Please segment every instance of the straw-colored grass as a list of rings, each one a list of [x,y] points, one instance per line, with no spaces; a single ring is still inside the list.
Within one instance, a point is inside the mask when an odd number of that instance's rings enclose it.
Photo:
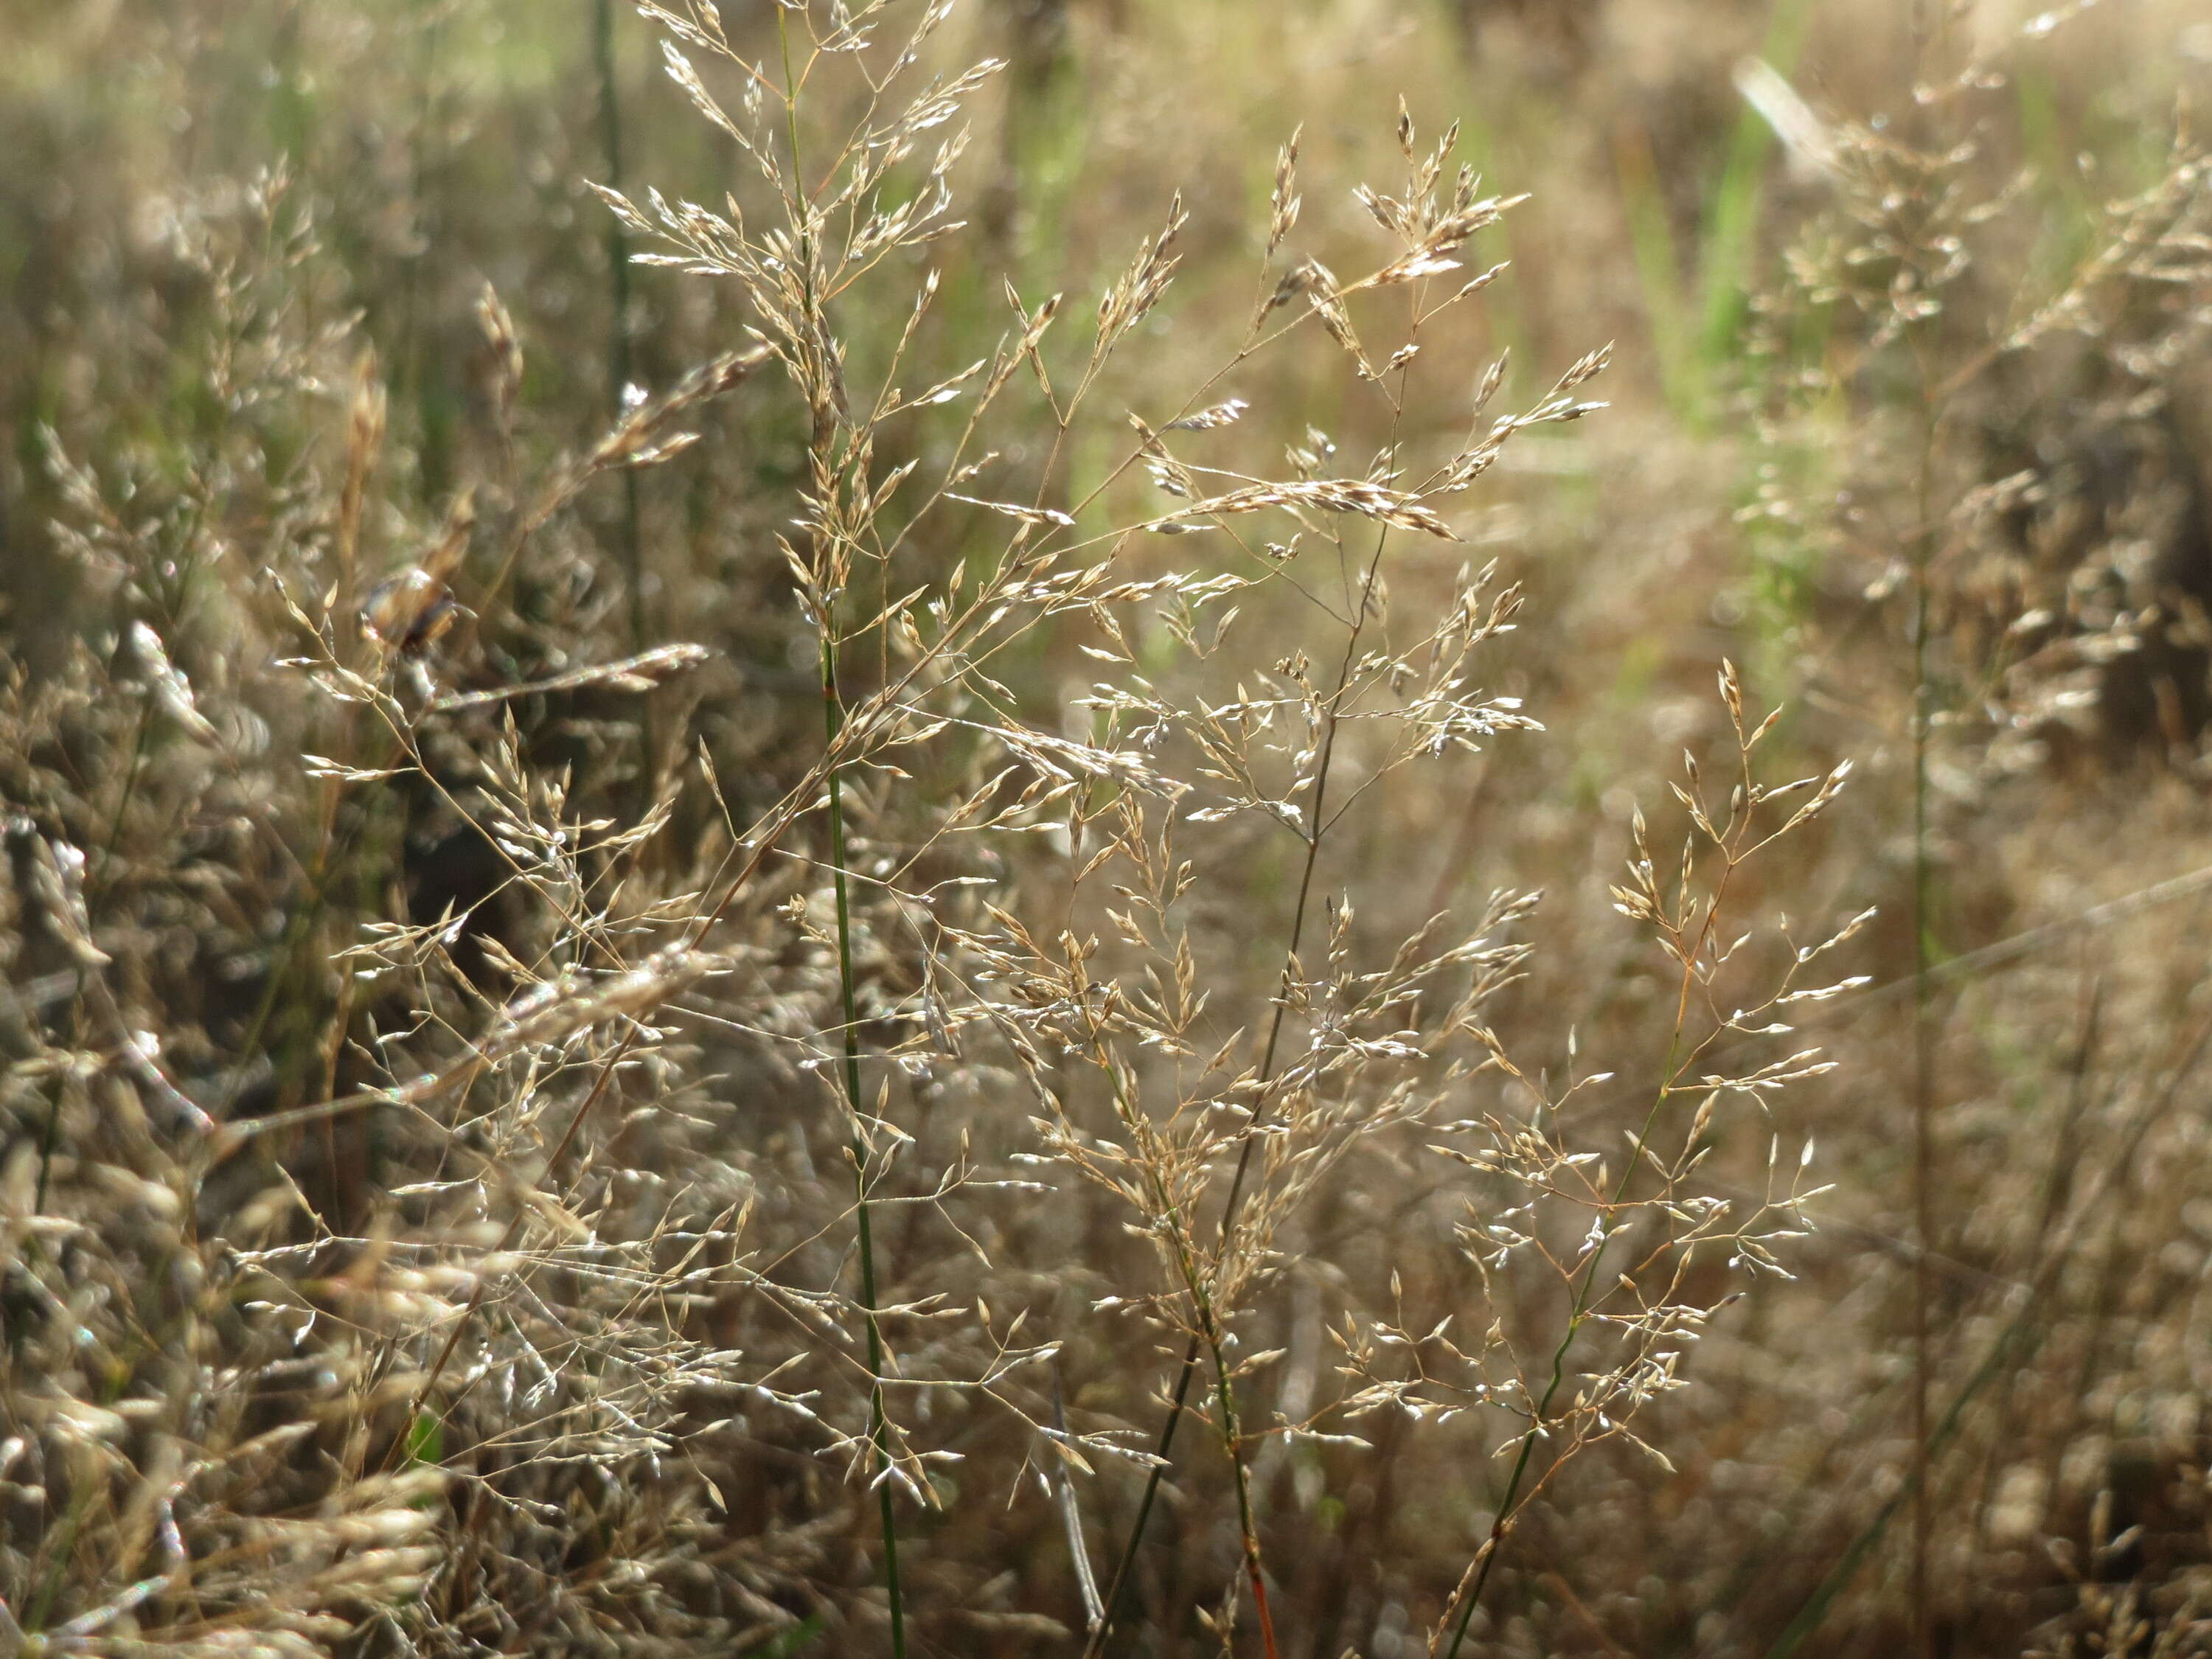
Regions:
[[[21,161],[0,184],[0,1656],[51,1654],[2143,1654],[2212,1651],[2203,1383],[2206,723],[2212,715],[2212,172],[2188,125],[2212,40],[2185,5],[1827,9],[1808,3],[1174,7],[1139,0],[507,9],[473,0],[229,7],[15,8],[0,126]]]

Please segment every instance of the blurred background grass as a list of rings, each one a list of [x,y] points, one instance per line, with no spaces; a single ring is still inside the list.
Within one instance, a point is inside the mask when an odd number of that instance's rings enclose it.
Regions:
[[[1452,784],[1393,797],[1339,849],[1340,878],[1382,875],[1409,932],[1430,910],[1512,884],[1549,890],[1536,964],[1514,1007],[1590,1053],[1628,1042],[1653,992],[1609,910],[1633,800],[1656,799],[1684,748],[1718,734],[1712,671],[1735,658],[1765,698],[1801,771],[1856,760],[1863,782],[1760,896],[1817,926],[1881,906],[1869,991],[1806,1022],[1843,1063],[1776,1127],[1834,1188],[1793,1272],[1726,1314],[1658,1413],[1674,1474],[1603,1451],[1577,1465],[1522,1523],[1486,1638],[1498,1652],[1887,1653],[1908,1620],[1914,689],[1899,576],[1934,490],[1946,531],[1931,642],[1935,1652],[2212,1652],[2212,1111],[2197,1034],[2211,1015],[2206,647],[2184,623],[2212,592],[2212,378],[2200,279],[2175,289],[2146,325],[1984,374],[1929,459],[1929,389],[2105,245],[2108,204],[2154,188],[2212,88],[2212,28],[2188,0],[2112,0],[2051,32],[1994,0],[1945,19],[1942,51],[2002,50],[2002,82],[1917,106],[1934,8],[1818,0],[984,0],[962,9],[946,59],[1010,61],[963,169],[972,235],[939,246],[943,295],[909,384],[986,355],[1002,327],[1001,282],[1074,300],[1100,292],[1182,190],[1192,213],[1176,294],[1115,391],[1132,409],[1177,403],[1191,351],[1218,355],[1249,315],[1276,150],[1304,123],[1302,246],[1355,268],[1364,216],[1349,192],[1395,167],[1401,96],[1427,133],[1459,122],[1487,187],[1533,198],[1470,251],[1511,264],[1469,320],[1424,349],[1470,367],[1510,349],[1509,401],[1614,340],[1611,409],[1520,446],[1460,528],[1532,602],[1490,671],[1542,738],[1501,744]],[[665,388],[748,319],[724,286],[616,262],[624,250],[586,179],[719,200],[733,161],[661,76],[647,31],[587,0],[84,0],[0,4],[0,636],[21,694],[116,653],[125,614],[82,550],[90,511],[50,461],[45,436],[108,483],[103,510],[179,553],[151,577],[205,698],[272,634],[240,616],[187,552],[211,534],[250,570],[295,532],[301,478],[331,462],[354,385],[313,345],[356,319],[388,399],[388,436],[363,540],[366,567],[426,537],[461,483],[507,471],[488,406],[477,302],[495,285],[529,346],[518,447],[527,461],[590,442],[630,383]],[[698,639],[735,670],[690,710],[737,802],[772,799],[819,724],[772,528],[788,517],[805,436],[783,400],[726,399],[670,465],[589,493],[486,625],[495,678]],[[1808,297],[1812,250],[1855,222],[1832,175],[1792,151],[1738,88],[1747,58],[1794,85],[1824,121],[1972,138],[1959,188],[2029,171],[1948,302],[1917,374]],[[1272,1558],[1300,1651],[1416,1652],[1485,1521],[1469,1492],[1501,1473],[1474,1456],[1449,1480],[1386,1427],[1373,1453],[1285,1456],[1266,1465],[1275,1507],[1316,1519]],[[1012,1616],[1067,1616],[1056,1535],[1041,1503],[980,1518],[1000,1487],[988,1447],[961,1477],[980,1497],[944,1526],[1006,1620],[939,1650],[1062,1650]],[[1374,1170],[1300,1223],[1315,1262],[1373,1251],[1432,1287],[1459,1273],[1437,1194]],[[270,1054],[247,1108],[297,1104],[326,1063],[313,997],[209,988],[172,1049],[186,1061],[220,1060],[266,1020]],[[1386,435],[1334,365],[1277,359],[1233,388],[1284,442],[1310,423],[1364,453]],[[1147,1651],[1200,1651],[1187,1608],[1212,1583],[1197,1522],[1142,1586]],[[87,796],[135,824],[142,726],[41,762],[88,780]],[[1069,1398],[1132,1417],[1155,1381],[1109,1352],[1070,1356]],[[1066,703],[1087,676],[1042,637],[1000,670],[1041,707]],[[333,1152],[313,1190],[359,1226],[377,1207],[368,1153]],[[440,911],[412,807],[386,849],[417,920]],[[799,1525],[820,1498],[809,1476],[735,1506],[732,1527]],[[1468,549],[1417,549],[1391,574],[1399,604],[1440,592]],[[1318,1345],[1328,1278],[1317,1271],[1273,1315],[1290,1344]],[[1280,908],[1293,872],[1254,858],[1223,917]],[[386,875],[364,873],[332,929],[380,913]],[[1978,517],[1951,509],[2002,479],[2033,476]],[[904,315],[860,331],[855,359],[881,358]],[[274,168],[292,206],[258,215],[252,183]],[[1449,433],[1466,399],[1440,397],[1410,417]],[[155,817],[133,831],[152,847],[192,827]],[[284,242],[294,209],[312,210],[313,244]],[[20,940],[10,973],[29,985],[41,964]],[[1071,498],[1109,464],[1079,454]]]

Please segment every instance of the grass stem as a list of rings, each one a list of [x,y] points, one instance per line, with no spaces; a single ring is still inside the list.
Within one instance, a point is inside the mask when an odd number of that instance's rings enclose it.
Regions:
[[[609,300],[608,376],[610,406],[617,418],[623,410],[632,378],[630,246],[629,235],[619,217],[606,215],[605,248]],[[600,137],[609,188],[624,189],[624,155],[613,18],[614,0],[593,0],[593,58],[598,85]],[[623,492],[619,525],[620,546],[626,582],[631,648],[635,653],[647,649],[648,635],[643,577],[639,475],[635,468],[624,468],[622,476]]]
[[[1322,740],[1316,764],[1312,807],[1282,972],[1258,1073],[1262,1102],[1274,1079],[1291,976],[1295,973],[1327,819],[1327,791],[1344,702],[1375,595],[1389,532],[1387,525],[1378,531],[1376,545],[1364,574],[1324,720]],[[1194,1334],[1181,1363],[1146,1484],[1104,1598],[1105,1616],[1094,1628],[1084,1659],[1096,1659],[1109,1637],[1119,1597],[1142,1542],[1201,1355],[1201,1340]],[[1243,1136],[1224,1205],[1214,1250],[1215,1267],[1229,1248],[1255,1146],[1266,1120],[1257,1115]],[[1252,1538],[1243,1467],[1232,1450],[1248,1541]],[[1267,1614],[1253,1547],[1251,1577],[1262,1620]],[[1220,1374],[1225,1424],[1234,1418],[1225,1370]],[[1267,1636],[1272,1651],[1272,1627]]]

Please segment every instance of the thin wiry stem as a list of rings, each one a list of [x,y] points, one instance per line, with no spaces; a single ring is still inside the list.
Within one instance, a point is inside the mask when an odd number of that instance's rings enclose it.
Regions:
[[[1551,1357],[1549,1380],[1523,1434],[1504,1497],[1466,1585],[1447,1659],[1456,1659],[1506,1536],[1524,1504],[1520,1494],[1538,1443],[1551,1419],[1551,1409],[1564,1382],[1569,1353],[1590,1315],[1598,1273],[1619,1227],[1617,1218],[1638,1168],[1643,1163],[1661,1115],[1685,1070],[1709,1047],[1710,1037],[1685,1051],[1684,1042],[1697,963],[1712,939],[1730,879],[1741,859],[1735,848],[1723,847],[1724,866],[1705,908],[1703,923],[1681,955],[1682,969],[1674,1024],[1656,1094],[1632,1144],[1620,1176],[1604,1207],[1598,1235],[1577,1284],[1566,1324]],[[1752,799],[1748,749],[1743,752],[1743,787],[1747,799]]]
[[[630,318],[630,251],[628,234],[618,216],[609,215],[605,242],[611,312],[608,356],[610,399],[617,417],[623,411],[631,379]],[[601,138],[609,187],[619,191],[624,187],[623,150],[613,27],[613,0],[594,0],[593,51],[598,81]],[[639,477],[635,468],[623,469],[620,534],[628,598],[632,650],[647,649],[647,634],[643,581]]]
[[[1347,634],[1334,690],[1326,708],[1305,849],[1279,988],[1258,1073],[1262,1098],[1274,1079],[1280,1040],[1325,829],[1327,792],[1344,702],[1374,597],[1390,527],[1381,526]],[[1179,1369],[1146,1484],[1104,1599],[1105,1613],[1086,1644],[1084,1659],[1096,1659],[1110,1633],[1115,1609],[1146,1529],[1201,1355],[1201,1338],[1194,1334]],[[1216,1267],[1228,1249],[1264,1119],[1256,1115],[1243,1135],[1222,1215],[1213,1255]],[[1263,1620],[1267,1617],[1257,1567],[1243,1467],[1232,1451],[1237,1468],[1241,1518],[1253,1563],[1252,1579]],[[1224,1433],[1233,1435],[1234,1409],[1228,1398],[1229,1381],[1224,1370],[1218,1383],[1224,1395]],[[1394,412],[1391,447],[1395,452],[1407,370],[1401,370],[1401,394]]]
[[[2036,1323],[2064,1267],[2076,1260],[2078,1237],[2089,1218],[2107,1213],[2106,1195],[2127,1177],[2150,1130],[2161,1120],[2212,1044],[2212,1021],[2203,1021],[2177,1050],[2177,1057],[2160,1087],[2151,1094],[2120,1137],[2117,1152],[2098,1174],[2056,1243],[2045,1249],[2036,1272],[2027,1282],[2013,1286],[2015,1311],[1930,1429],[1929,1454],[1942,1451],[1960,1433],[1968,1406],[1990,1382],[2023,1364],[2023,1349],[2032,1350],[2044,1341],[2048,1328]],[[1783,1632],[1766,1650],[1765,1659],[1791,1659],[1807,1638],[1817,1632],[1837,1599],[1881,1540],[1909,1494],[1900,1491],[1890,1498],[1841,1554]]]
[[[1210,1289],[1210,1268],[1200,1268],[1179,1207],[1156,1168],[1150,1172],[1153,1200],[1174,1243],[1176,1267],[1192,1304],[1195,1328],[1191,1344],[1192,1360],[1179,1375],[1176,1414],[1164,1428],[1164,1441],[1170,1443],[1201,1349],[1213,1359],[1222,1441],[1232,1468],[1237,1498],[1241,1545],[1267,1659],[1277,1659],[1278,1649],[1266,1589],[1248,1470],[1242,1451],[1241,1432],[1220,1318]],[[1141,1535],[1142,1511],[1139,1525],[1133,1526],[1089,1647],[1094,1650],[1109,1633],[1113,1602]],[[1133,1121],[1137,1111],[1094,1020],[1091,1034],[1093,1050],[1109,1076],[1118,1111],[1125,1121]],[[1146,1512],[1157,1492],[1161,1466],[1156,1464],[1146,1495]]]
[[[1928,1571],[1932,1531],[1930,1504],[1931,1269],[1933,1201],[1934,1014],[1929,908],[1933,870],[1929,834],[1929,742],[1932,709],[1928,656],[1933,453],[1939,411],[1924,397],[1912,568],[1911,702],[1913,1008],[1912,1012],[1912,1195],[1916,1249],[1912,1286],[1912,1465],[1911,1618],[1916,1650],[1925,1657],[1934,1650],[1928,1608]]]
[[[409,198],[417,230],[426,234],[433,216],[428,191],[433,167],[431,123],[438,106],[436,81],[447,11],[424,0],[418,0],[416,9],[416,111],[409,137]],[[428,261],[418,255],[406,259],[402,294],[398,380],[407,397],[413,399],[426,437],[443,423],[434,416],[426,374],[425,276]],[[436,446],[426,441],[422,452],[425,487],[439,484],[447,473]]]
[[[1547,1385],[1522,1436],[1516,1461],[1490,1532],[1478,1552],[1479,1564],[1467,1589],[1448,1655],[1456,1659],[1504,1540],[1518,1516],[1520,1491],[1532,1463],[1534,1452],[1565,1378],[1567,1356],[1589,1316],[1596,1274],[1616,1231],[1609,1223],[1611,1212],[1618,1210],[1669,1095],[1677,1065],[1681,1035],[1679,1026],[1662,1073],[1663,1080],[1638,1133],[1621,1178],[1607,1204],[1608,1220],[1589,1256],[1572,1302],[1568,1320],[1552,1355]]]
[[[894,1655],[904,1656],[905,1646],[896,1522],[889,1475],[890,1462],[882,1380],[884,1371],[868,1185],[868,1147],[860,1127],[865,1109],[859,1060],[857,1001],[851,941],[846,822],[842,809],[842,768],[830,772],[828,808],[836,902],[838,963],[842,1018],[842,1077],[854,1126],[850,1148],[854,1165],[857,1244],[868,1349],[870,1438],[884,1550],[884,1571]],[[842,708],[837,689],[834,643],[825,618],[822,646],[822,680],[827,738],[834,747],[842,729]]]
[[[869,1435],[884,1551],[884,1571],[893,1659],[904,1659],[906,1646],[896,1519],[890,1476],[891,1462],[883,1384],[884,1366],[869,1194],[869,1152],[862,1126],[866,1107],[859,1062],[858,1013],[852,943],[846,815],[843,809],[842,765],[832,763],[827,776],[827,793],[842,1014],[842,1078],[854,1127],[849,1149],[854,1166],[856,1239],[869,1370]],[[817,277],[817,246],[805,187],[797,108],[799,82],[793,70],[787,11],[778,9],[777,28],[783,79],[787,136],[792,161],[791,198],[800,254],[799,267],[807,325],[825,336],[817,313],[821,301]],[[834,599],[826,586],[818,615],[820,680],[823,705],[825,752],[834,757],[842,736],[844,710],[838,683]],[[829,448],[835,431],[822,412],[829,400],[819,397],[811,447],[817,477],[830,476],[836,464]]]

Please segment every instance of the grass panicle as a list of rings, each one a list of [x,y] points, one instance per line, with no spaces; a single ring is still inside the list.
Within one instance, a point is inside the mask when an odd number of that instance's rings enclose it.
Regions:
[[[17,8],[0,108],[0,1656],[1065,1654],[2200,1654],[2212,1583],[2199,1334],[2207,1255],[2203,803],[2212,702],[2211,166],[2191,125],[2212,52],[2184,0],[2024,9],[1580,0],[1304,15],[1074,0],[659,0],[520,12],[472,0],[253,8]]]

